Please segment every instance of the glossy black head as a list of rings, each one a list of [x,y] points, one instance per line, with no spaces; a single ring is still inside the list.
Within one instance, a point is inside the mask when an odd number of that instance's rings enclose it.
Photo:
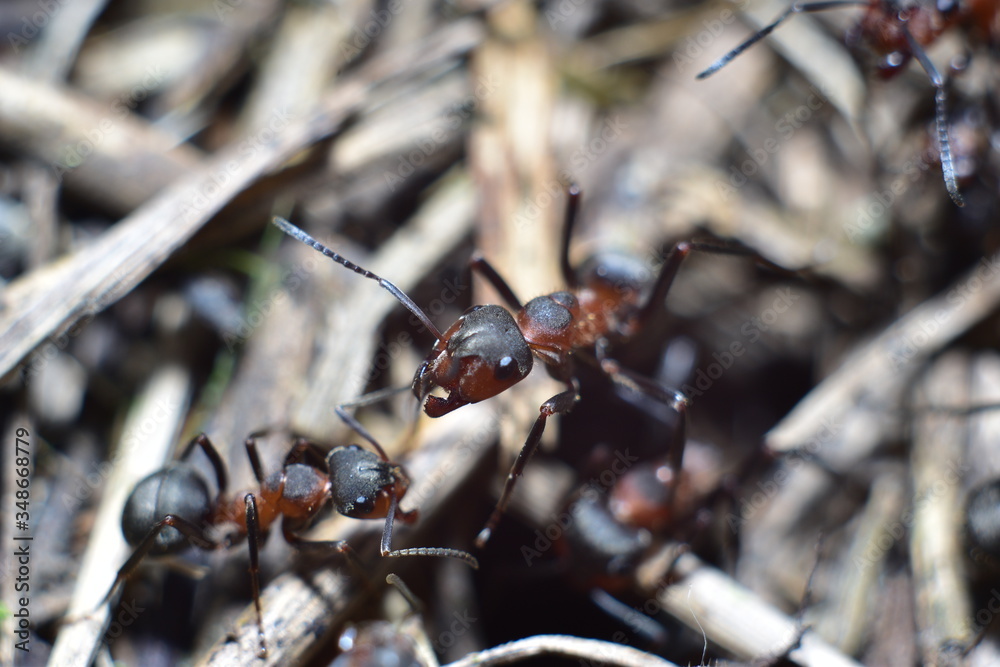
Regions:
[[[429,416],[438,417],[463,405],[481,401],[501,393],[530,374],[533,362],[532,352],[512,315],[497,304],[472,307],[447,331],[414,376],[413,391]],[[428,395],[437,386],[449,392],[447,399]]]
[[[1000,479],[994,479],[974,489],[970,492],[966,507],[966,526],[969,542],[994,558],[1000,559]]]
[[[127,542],[134,547],[142,541],[158,522],[168,515],[176,515],[198,526],[204,525],[211,518],[212,500],[206,481],[195,469],[185,463],[177,463],[155,472],[139,482],[128,497],[123,511],[122,530]],[[172,527],[166,526],[159,532],[149,553],[153,555],[175,553],[187,547],[188,542],[184,535]]]
[[[406,490],[406,479],[399,474],[397,467],[382,459],[375,453],[356,445],[335,447],[328,456],[327,461],[329,470],[331,498],[338,512],[352,518],[384,518],[388,512],[389,502],[394,489],[398,500]]]

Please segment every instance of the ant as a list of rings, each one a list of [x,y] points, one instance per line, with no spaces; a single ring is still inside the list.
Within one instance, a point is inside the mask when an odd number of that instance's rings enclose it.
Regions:
[[[569,243],[575,226],[581,192],[576,185],[569,186],[561,244],[560,269],[568,288],[522,303],[499,273],[481,256],[475,254],[469,264],[494,286],[511,310],[498,305],[474,305],[442,333],[412,299],[387,280],[347,260],[283,218],[275,217],[272,222],[282,231],[360,275],[373,280],[403,304],[437,340],[432,349],[416,371],[410,388],[428,416],[438,418],[460,407],[496,396],[525,378],[532,369],[534,355],[543,361],[551,376],[565,385],[565,389],[542,403],[536,419],[508,475],[498,502],[476,541],[477,548],[484,548],[507,506],[516,481],[539,444],[549,416],[568,413],[579,399],[579,382],[574,370],[574,357],[595,365],[615,382],[646,394],[670,406],[679,414],[670,465],[679,470],[684,446],[684,418],[690,401],[682,392],[664,387],[625,368],[607,354],[609,348],[636,335],[662,305],[683,260],[693,251],[755,255],[759,261],[779,271],[783,270],[743,246],[711,244],[692,241],[681,241],[673,247],[648,293],[644,288],[645,267],[618,256],[591,260],[575,271],[569,260]],[[360,425],[339,407],[338,414],[357,431]],[[446,398],[430,393],[438,387],[447,393]],[[364,398],[343,405],[357,405],[367,402]]]
[[[971,548],[970,553],[977,562],[988,564],[995,569],[1000,568],[1000,478],[994,478],[979,485],[968,494],[965,510],[967,542]]]
[[[994,0],[851,0],[827,0],[807,3],[795,2],[772,22],[717,60],[696,76],[702,80],[718,71],[750,47],[767,36],[782,23],[794,14],[819,12],[849,6],[863,6],[867,10],[849,37],[848,42],[863,41],[881,58],[877,69],[883,78],[895,76],[915,57],[935,88],[935,122],[943,175],[948,194],[958,207],[965,206],[958,186],[947,123],[947,100],[944,79],[927,55],[926,49],[951,27],[961,26],[990,40],[1000,17],[1000,5]]]
[[[280,470],[265,477],[255,442],[264,432],[253,433],[247,438],[244,445],[260,489],[228,496],[228,477],[219,452],[204,433],[190,440],[179,460],[142,479],[128,496],[122,515],[122,530],[127,542],[136,549],[118,572],[114,583],[100,604],[106,604],[147,555],[175,554],[191,545],[207,551],[232,546],[245,538],[249,548],[251,584],[257,619],[260,657],[267,656],[259,589],[259,551],[272,524],[282,516],[282,536],[294,547],[327,548],[342,553],[356,571],[363,572],[352,548],[346,541],[307,541],[299,535],[329,501],[341,515],[361,519],[386,519],[381,541],[381,555],[386,557],[433,556],[458,558],[478,569],[477,560],[467,552],[448,548],[425,548],[391,549],[391,539],[394,520],[409,524],[417,520],[418,510],[402,511],[398,505],[410,482],[399,464],[391,462],[377,442],[370,440],[376,452],[355,444],[335,447],[325,456],[318,446],[302,438],[297,439]],[[216,476],[217,494],[213,499],[204,476],[186,458],[199,446],[209,458]],[[324,469],[298,462],[307,453],[324,461]],[[208,534],[207,527],[226,528],[228,532],[220,539]]]

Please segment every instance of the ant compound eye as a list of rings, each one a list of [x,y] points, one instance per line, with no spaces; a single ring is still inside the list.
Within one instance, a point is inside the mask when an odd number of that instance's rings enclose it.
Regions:
[[[369,514],[374,511],[375,503],[371,497],[360,496],[355,499],[354,506],[354,511],[363,515]]]
[[[512,377],[517,369],[517,362],[510,356],[505,356],[496,363],[494,370],[495,379],[503,381]]]

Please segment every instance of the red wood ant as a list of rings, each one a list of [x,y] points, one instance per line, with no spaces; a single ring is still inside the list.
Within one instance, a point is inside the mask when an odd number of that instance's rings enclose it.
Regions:
[[[579,382],[574,372],[573,357],[595,364],[614,381],[649,395],[673,407],[680,415],[670,457],[674,469],[680,469],[684,440],[684,417],[689,401],[681,392],[662,386],[623,367],[606,354],[611,345],[633,337],[662,305],[684,258],[694,250],[735,254],[754,254],[748,248],[686,241],[675,244],[648,294],[644,289],[645,267],[616,256],[603,263],[593,258],[577,272],[569,262],[569,245],[576,219],[581,193],[575,185],[569,188],[562,238],[560,268],[568,289],[538,297],[522,305],[508,284],[482,256],[474,256],[470,265],[493,285],[515,314],[498,305],[472,306],[443,334],[410,298],[389,281],[347,260],[286,220],[277,217],[272,220],[279,229],[353,271],[377,282],[418,318],[438,341],[413,376],[412,391],[429,417],[440,417],[465,405],[488,399],[511,387],[530,374],[535,354],[544,362],[551,376],[565,385],[565,390],[545,401],[510,472],[494,511],[477,537],[476,547],[483,548],[507,507],[513,487],[538,446],[549,416],[568,413],[579,399]],[[338,413],[356,430],[359,424],[338,409]],[[446,398],[430,393],[438,387],[447,393]],[[758,261],[775,266],[758,256]],[[359,405],[364,399],[345,405]]]
[[[146,556],[173,554],[191,546],[206,550],[230,547],[246,538],[249,547],[251,584],[257,619],[261,658],[266,652],[259,589],[259,550],[272,524],[281,516],[283,538],[293,546],[332,549],[344,555],[355,570],[364,573],[347,541],[307,541],[299,535],[329,501],[340,514],[359,519],[386,519],[381,541],[381,554],[386,557],[433,556],[458,558],[478,568],[477,559],[463,551],[447,548],[425,548],[391,549],[393,520],[412,524],[417,518],[417,510],[404,512],[397,507],[410,482],[400,466],[390,461],[380,446],[371,440],[376,452],[355,445],[334,447],[325,457],[325,470],[297,461],[307,454],[324,459],[324,453],[313,443],[299,438],[287,456],[281,470],[264,477],[255,441],[263,433],[249,435],[244,445],[260,489],[229,496],[227,474],[220,455],[206,435],[199,434],[185,447],[180,460],[140,480],[129,496],[123,509],[122,528],[126,541],[136,549],[117,573],[116,579],[101,604],[106,604]],[[211,461],[217,481],[217,494],[213,499],[204,476],[186,460],[196,446],[201,448]],[[224,528],[227,532],[220,538],[208,533],[210,528]]]
[[[818,12],[848,6],[865,6],[866,12],[848,39],[849,43],[862,41],[881,58],[877,69],[884,79],[896,75],[913,59],[917,60],[928,76],[935,90],[935,119],[943,176],[948,194],[957,206],[964,206],[964,200],[958,187],[947,123],[947,101],[944,79],[924,50],[949,28],[961,26],[987,40],[995,40],[1000,24],[1000,4],[995,0],[853,0],[828,0],[808,3],[796,2],[770,23],[699,73],[696,78],[704,79],[718,71],[747,49],[765,37],[793,14]]]

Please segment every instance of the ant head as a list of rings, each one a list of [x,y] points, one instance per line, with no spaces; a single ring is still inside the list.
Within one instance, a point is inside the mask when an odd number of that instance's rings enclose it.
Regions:
[[[134,548],[144,539],[157,523],[168,515],[176,515],[198,526],[207,522],[212,511],[213,501],[204,478],[189,464],[173,464],[153,473],[139,482],[131,492],[124,507],[122,519],[122,530],[127,542]],[[178,530],[170,526],[166,526],[159,532],[149,553],[153,555],[176,553],[189,545],[187,538]]]
[[[338,512],[348,517],[362,519],[385,518],[389,511],[392,495],[401,500],[408,486],[408,480],[400,467],[382,459],[377,454],[358,445],[334,447],[327,457],[330,485],[330,496]]]
[[[970,544],[996,559],[1000,559],[1000,479],[993,479],[972,490],[969,495],[966,507],[966,530]]]
[[[445,332],[416,373],[413,382],[413,391],[429,416],[438,417],[467,404],[481,401],[501,393],[527,376],[532,368],[532,352],[512,315],[502,307],[495,305],[471,307]],[[448,391],[447,399],[429,395],[436,386]]]

